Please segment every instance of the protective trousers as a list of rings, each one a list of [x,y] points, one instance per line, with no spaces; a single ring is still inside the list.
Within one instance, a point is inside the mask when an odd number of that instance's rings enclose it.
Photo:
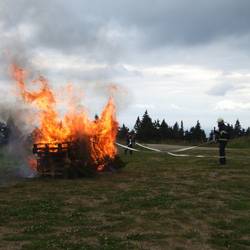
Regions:
[[[130,155],[132,155],[133,151],[128,149],[126,149],[124,151],[126,155],[128,150],[129,150]],[[127,147],[132,148],[133,148],[133,145],[132,144],[128,144]]]
[[[224,141],[220,141],[219,144],[219,157],[220,155],[219,161],[221,165],[225,165],[226,164],[226,160],[225,149],[227,142]]]

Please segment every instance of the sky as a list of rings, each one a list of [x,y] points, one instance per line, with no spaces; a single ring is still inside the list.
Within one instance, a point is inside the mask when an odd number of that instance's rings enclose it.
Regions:
[[[110,85],[117,85],[116,101],[119,122],[132,128],[138,115],[142,116],[146,108],[153,119],[165,119],[170,126],[176,121],[183,120],[185,129],[191,127],[199,120],[203,128],[208,130],[214,126],[218,117],[224,118],[227,122],[234,123],[238,118],[244,127],[250,126],[250,31],[250,0],[176,0],[91,0],[45,0],[41,1],[29,0],[0,0],[0,85],[1,89],[0,98],[2,104],[14,97],[9,93],[13,83],[9,75],[9,65],[14,62],[28,69],[32,76],[43,74],[55,88],[59,88],[71,82],[78,91],[84,93],[83,102],[87,107],[91,115],[99,113],[108,98]]]

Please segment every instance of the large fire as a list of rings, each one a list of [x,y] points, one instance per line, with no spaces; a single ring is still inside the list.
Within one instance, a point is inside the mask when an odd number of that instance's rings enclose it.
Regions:
[[[113,99],[111,96],[100,117],[93,120],[89,119],[87,114],[84,110],[79,111],[74,105],[70,105],[66,114],[61,118],[57,110],[57,99],[55,94],[49,86],[48,82],[44,77],[40,77],[37,79],[32,81],[32,84],[40,84],[40,90],[29,90],[26,83],[28,74],[25,70],[13,64],[12,69],[12,74],[18,86],[18,91],[25,102],[34,106],[38,110],[39,126],[34,135],[34,143],[57,143],[77,140],[78,138],[87,137],[89,142],[90,156],[92,161],[98,164],[98,170],[102,170],[104,167],[105,158],[113,159],[117,152],[115,141],[118,129],[118,124],[116,118],[116,111]]]

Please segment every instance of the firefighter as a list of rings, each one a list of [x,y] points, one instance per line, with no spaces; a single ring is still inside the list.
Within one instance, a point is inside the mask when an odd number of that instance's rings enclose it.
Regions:
[[[222,118],[218,118],[217,122],[218,124],[218,130],[215,130],[215,132],[216,138],[219,144],[219,161],[221,165],[225,165],[226,163],[225,147],[226,147],[228,140],[229,136],[228,135],[227,126],[225,124],[223,119]]]
[[[131,133],[127,133],[126,138],[126,146],[130,148],[133,148],[133,137]],[[125,149],[125,154],[127,154],[128,149]],[[131,156],[132,154],[132,150],[129,150],[130,154]]]

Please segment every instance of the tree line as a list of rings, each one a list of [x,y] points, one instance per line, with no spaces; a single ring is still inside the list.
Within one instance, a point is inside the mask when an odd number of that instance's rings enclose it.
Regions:
[[[118,135],[118,139],[124,139],[129,132],[136,134],[136,139],[140,141],[150,142],[156,142],[172,140],[179,141],[184,141],[197,143],[201,143],[214,138],[214,130],[213,128],[207,138],[205,131],[203,130],[199,121],[195,122],[197,123],[189,129],[184,129],[183,120],[179,123],[175,122],[173,126],[170,126],[164,118],[161,122],[159,119],[153,121],[149,114],[147,110],[146,110],[142,117],[138,116],[136,120],[132,130],[131,130],[124,124],[119,128]],[[8,140],[11,133],[13,137],[18,137],[18,128],[15,124],[13,119],[11,117],[5,122],[0,122],[0,144],[5,144]],[[231,139],[243,136],[250,136],[250,126],[246,129],[242,128],[239,120],[236,120],[235,124],[227,124],[227,130],[229,134],[229,138]]]
[[[227,131],[229,135],[229,138],[232,139],[244,136],[250,136],[250,127],[249,127],[246,129],[242,128],[242,127],[238,118],[233,126],[233,124],[226,124]],[[209,139],[213,138],[214,134],[214,130],[211,130],[211,131],[209,135]]]
[[[147,110],[146,110],[142,117],[138,116],[134,125],[133,129],[131,131],[124,123],[119,129],[118,138],[124,139],[129,132],[136,134],[136,139],[138,140],[147,142],[148,141],[155,142],[171,140],[180,141],[194,142],[201,143],[206,141],[209,139],[213,139],[214,134],[214,130],[212,130],[207,138],[205,131],[203,130],[199,121],[195,122],[197,123],[189,129],[184,129],[183,120],[179,123],[175,122],[173,126],[170,126],[164,118],[161,122],[159,119],[153,121],[149,114]],[[230,138],[233,138],[241,136],[250,135],[250,128],[246,129],[243,129],[238,119],[234,125],[228,124],[227,127]]]

